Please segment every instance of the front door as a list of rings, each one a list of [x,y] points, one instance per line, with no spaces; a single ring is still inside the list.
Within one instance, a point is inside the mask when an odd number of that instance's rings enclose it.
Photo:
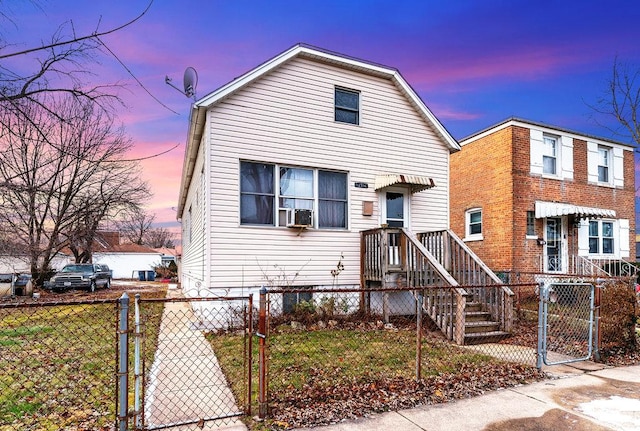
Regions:
[[[389,228],[397,228],[408,227],[408,198],[406,190],[398,189],[386,190],[381,198],[383,220],[381,220],[382,224],[386,224]],[[390,266],[397,266],[401,264],[401,260],[399,244],[400,238],[399,234],[390,232],[388,235],[388,261]]]
[[[566,264],[564,257],[563,259],[565,249],[564,244],[564,239],[562,219],[558,217],[546,218],[545,239],[545,272],[565,272]]]
[[[397,191],[386,191],[384,198],[384,203],[385,209],[383,213],[384,217],[383,224],[386,224],[390,227],[407,227],[408,225],[406,217],[407,215],[407,209],[408,200],[406,191],[399,190]]]

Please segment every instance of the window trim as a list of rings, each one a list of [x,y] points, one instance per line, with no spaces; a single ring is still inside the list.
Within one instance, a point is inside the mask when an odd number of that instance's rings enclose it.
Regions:
[[[345,88],[336,86],[334,89],[334,121],[338,123],[345,124],[360,125],[361,109],[361,95],[360,91]],[[357,96],[357,105],[355,109],[351,107],[347,106],[339,106],[337,100],[337,93],[340,92],[355,95]],[[339,120],[337,115],[339,111],[344,112],[355,113],[355,122],[345,121]]]
[[[281,169],[285,168],[292,169],[306,170],[312,172],[312,197],[300,197],[301,200],[310,200],[312,203],[313,219],[311,228],[321,230],[328,231],[332,230],[339,231],[348,231],[350,221],[349,204],[350,200],[349,189],[349,173],[344,171],[274,163],[246,160],[240,160],[238,173],[242,172],[242,163],[248,163],[259,164],[271,166],[273,170],[273,194],[268,194],[273,203],[273,223],[267,224],[242,223],[242,194],[254,194],[256,193],[242,192],[242,185],[240,179],[238,189],[239,196],[238,207],[238,223],[240,227],[277,228],[287,228],[285,219],[285,224],[281,224],[280,216],[282,211],[286,211],[287,208],[280,205],[282,199],[297,199],[292,195],[281,195]],[[321,198],[319,191],[319,178],[320,172],[336,173],[344,175],[345,200],[337,199]],[[319,212],[320,204],[324,202],[335,202],[337,201],[344,202],[345,219],[343,227],[320,227]]]
[[[483,224],[483,214],[482,208],[472,208],[465,211],[465,236],[464,241],[472,241],[483,240],[483,231],[484,233]],[[476,213],[480,213],[480,220],[479,224],[480,226],[480,233],[471,233],[471,216]]]

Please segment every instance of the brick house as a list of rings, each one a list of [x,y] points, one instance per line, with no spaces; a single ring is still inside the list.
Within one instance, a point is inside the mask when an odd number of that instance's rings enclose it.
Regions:
[[[461,151],[451,155],[451,227],[480,258],[495,272],[515,273],[519,275],[541,273],[604,275],[603,269],[611,274],[614,263],[619,270],[629,266],[624,262],[635,258],[634,153],[630,145],[519,118],[511,118],[461,140]]]

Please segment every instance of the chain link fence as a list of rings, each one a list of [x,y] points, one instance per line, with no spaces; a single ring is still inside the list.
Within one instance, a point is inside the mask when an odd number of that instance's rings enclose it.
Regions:
[[[116,301],[102,301],[59,303],[44,303],[35,301],[10,304],[0,304],[0,431],[15,430],[82,429],[101,430],[112,429],[115,415],[114,402],[116,391],[114,375],[116,360],[115,336],[116,320]]]
[[[138,310],[139,318],[134,315],[133,323],[136,328],[132,342],[134,367],[133,384],[134,401],[130,408],[129,429],[153,430],[180,426],[182,430],[200,429],[206,424],[233,424],[238,422],[237,418],[250,412],[248,406],[250,377],[248,373],[251,356],[251,298],[180,298],[179,293],[169,291],[169,298],[140,300],[134,301],[134,310]],[[238,367],[239,371],[235,374],[229,366],[229,379],[222,371],[217,355],[224,355],[226,360]],[[218,337],[223,335],[233,340],[230,350],[221,345],[216,353],[212,347]],[[161,311],[161,325],[146,324],[154,321],[159,306]],[[231,384],[237,394],[237,399],[231,389]],[[140,354],[136,353],[138,342]],[[136,357],[141,361],[137,367]]]
[[[545,281],[541,286],[540,313],[541,321],[539,337],[540,355],[539,360],[548,365],[573,362],[591,358],[594,348],[594,335],[597,331],[595,311],[595,299],[596,287],[590,283],[564,281],[552,278]]]
[[[501,330],[500,325],[491,321],[490,313],[471,300],[462,308],[451,305],[445,318],[434,318],[430,305],[436,296],[452,298],[451,288],[426,289],[418,291],[405,288],[384,289],[270,289],[265,295],[265,330],[258,337],[264,337],[266,369],[264,392],[253,397],[254,410],[265,414],[275,426],[284,428],[329,423],[377,412],[413,406],[419,404],[444,402],[543,378],[536,367],[537,329],[537,303],[527,321],[518,320],[511,333]],[[462,321],[468,336],[458,345],[446,332],[451,322],[455,325]],[[470,297],[490,296],[496,286],[474,286],[476,292]],[[228,337],[218,337],[213,343],[216,351],[226,343],[233,341]],[[223,369],[228,370],[232,366],[220,355]],[[260,386],[258,378],[260,371],[255,370],[256,388]]]
[[[265,428],[277,429],[335,422],[376,412],[449,401],[544,378],[537,366],[540,281],[507,285],[516,298],[510,322],[495,322],[496,310],[496,286],[468,286],[464,296],[456,288],[330,289],[325,288],[269,289],[254,302],[252,298],[183,298],[180,290],[169,290],[166,298],[131,298],[124,332],[118,319],[123,309],[118,299],[50,303],[41,301],[0,304],[0,430],[73,429],[166,429],[172,427],[195,431],[205,426],[237,426],[241,417],[259,415],[268,418]],[[571,283],[554,289],[547,299],[549,322],[547,349],[574,359],[585,354],[585,309],[589,308],[587,297]],[[118,357],[125,345],[125,371],[119,368]],[[125,387],[124,404],[117,401],[118,389]],[[548,284],[566,283],[566,278],[547,280]]]

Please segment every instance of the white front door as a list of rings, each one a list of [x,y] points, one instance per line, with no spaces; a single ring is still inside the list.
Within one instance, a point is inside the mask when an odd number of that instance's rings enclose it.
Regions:
[[[409,200],[407,190],[403,189],[392,189],[384,191],[381,197],[382,217],[381,224],[386,224],[390,227],[409,227]]]
[[[563,222],[563,218],[559,217],[550,217],[545,219],[545,237],[544,260],[544,272],[551,272],[565,273],[567,270],[567,261],[568,257],[567,248],[566,230]]]
[[[380,197],[381,201],[382,217],[381,223],[388,225],[389,228],[409,227],[408,219],[409,207],[408,191],[404,189],[388,189],[382,193]],[[400,236],[398,233],[388,233],[388,259],[389,265],[395,266],[401,264],[399,244]]]

